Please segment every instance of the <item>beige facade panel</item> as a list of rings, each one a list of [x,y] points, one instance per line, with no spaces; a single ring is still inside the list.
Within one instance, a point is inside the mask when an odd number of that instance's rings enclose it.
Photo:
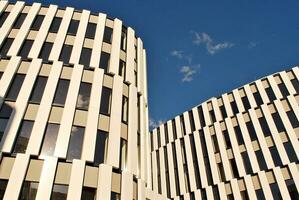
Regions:
[[[135,32],[132,28],[128,27],[127,32],[127,43],[126,66],[126,76],[125,81],[129,83],[129,84],[133,84],[135,81],[134,69],[135,61],[134,62],[135,48],[134,44],[135,38]]]
[[[215,115],[216,121],[221,121],[222,119],[221,111],[220,111],[217,99],[216,98],[212,98],[211,103],[212,101],[212,105]]]
[[[192,109],[192,112],[194,120],[195,126],[195,130],[199,130],[202,126],[200,123],[198,112],[198,110],[196,107]]]
[[[232,108],[231,108],[229,99],[227,94],[223,94],[222,97],[223,103],[228,117],[232,116],[233,114]]]
[[[166,170],[165,172],[166,168],[164,155],[164,149],[162,148],[160,148],[158,152],[159,154],[160,164],[161,168],[160,172],[161,186],[161,193],[163,196],[167,196],[166,179]]]
[[[143,57],[143,44],[140,38],[138,38],[137,41],[137,88],[139,93],[144,94],[143,87],[144,87],[143,83],[144,79],[143,75],[144,75]]]
[[[270,199],[268,200],[273,200],[273,198],[269,184],[268,180],[267,179],[266,173],[264,171],[260,171],[259,173],[258,171],[258,175],[261,187],[263,191],[265,197],[267,197],[267,200]]]
[[[178,116],[176,117],[175,118],[175,126],[177,127],[175,127],[177,135],[177,138],[179,138],[183,137],[182,127],[181,126],[180,117]]]
[[[257,107],[257,105],[254,98],[253,94],[250,88],[250,86],[251,85],[248,84],[244,85],[244,90],[246,94],[245,94],[247,97],[250,104],[251,108],[253,108]]]
[[[192,133],[191,128],[189,116],[189,113],[188,112],[184,112],[183,114],[183,118],[185,126],[185,133],[188,134]]]
[[[0,2],[0,13],[2,14],[3,11],[6,7],[8,3],[8,1],[4,0]]]
[[[157,158],[156,153],[157,153],[156,151],[151,153],[152,167],[152,189],[154,192],[158,192],[158,174],[157,169],[158,171],[157,162]]]
[[[133,199],[133,175],[130,173],[124,171],[122,172],[121,185],[121,200],[129,200]]]
[[[279,99],[283,98],[283,96],[280,91],[278,87],[274,77],[271,75],[267,77],[269,82],[270,86],[272,89],[277,99]]]
[[[115,19],[114,22],[113,33],[112,37],[111,54],[110,61],[109,65],[108,72],[114,75],[117,74],[118,74],[118,70],[120,55],[121,36],[122,32],[122,21],[118,19]]]
[[[261,80],[257,80],[255,83],[258,91],[262,99],[264,104],[269,103],[270,101],[266,93],[265,88],[264,88],[262,83]]]
[[[168,159],[169,173],[169,178],[170,186],[169,184],[170,190],[170,196],[172,197],[176,196],[176,185],[175,181],[176,181],[175,179],[174,164],[172,148],[171,144],[167,144],[167,155]]]
[[[221,198],[221,200],[227,200],[226,190],[225,189],[225,184],[222,182],[218,184],[218,187],[219,195]]]

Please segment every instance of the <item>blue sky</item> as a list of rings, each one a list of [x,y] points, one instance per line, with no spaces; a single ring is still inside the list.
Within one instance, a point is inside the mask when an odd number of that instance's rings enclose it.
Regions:
[[[112,17],[116,17],[123,20],[125,25],[131,26],[142,39],[147,50],[150,118],[152,126],[157,125],[159,121],[165,121],[177,115],[214,96],[218,96],[235,88],[277,71],[283,70],[299,64],[299,22],[298,17],[299,1],[251,0],[202,1],[198,0],[187,1],[169,0],[160,1],[156,0],[113,0],[55,0],[39,2],[57,4],[61,6],[72,6],[78,9],[87,9],[96,12],[103,12]]]

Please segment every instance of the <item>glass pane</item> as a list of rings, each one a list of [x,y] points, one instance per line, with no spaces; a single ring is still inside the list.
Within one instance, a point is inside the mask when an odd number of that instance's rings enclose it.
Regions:
[[[33,91],[31,95],[30,101],[34,103],[40,103],[43,95],[44,91],[47,81],[47,77],[43,77],[39,76],[37,79],[37,80],[33,89]]]
[[[128,122],[128,98],[124,96],[123,95],[122,108],[122,120],[125,124],[126,123]]]
[[[21,74],[17,74],[14,79],[11,86],[10,87],[10,88],[8,92],[7,98],[11,100],[16,100],[19,93],[22,85],[25,78],[25,75]]]
[[[25,19],[27,14],[23,13],[21,13],[18,17],[13,26],[13,28],[17,29],[21,29],[20,28],[22,25]]]
[[[3,199],[5,191],[7,186],[8,180],[0,180],[0,199]]]
[[[14,149],[14,153],[25,153],[27,146],[31,133],[33,125],[33,121],[30,121],[24,120],[22,124],[20,129],[19,130]]]
[[[13,110],[13,108],[11,106],[4,102],[4,104],[2,104],[2,106],[0,110],[0,117],[3,118],[9,118]]]
[[[26,180],[23,184],[21,193],[20,194],[19,200],[30,200],[35,199],[38,187],[38,183],[27,181]]]
[[[39,30],[43,21],[45,16],[41,15],[37,15],[37,16],[34,21],[31,27],[32,30]]]
[[[111,43],[112,39],[112,37],[113,29],[109,27],[105,26],[104,34],[103,39],[103,41],[107,43]]]
[[[110,88],[104,87],[102,89],[101,104],[100,109],[100,113],[106,115],[110,115],[110,111],[111,97],[112,92]]]
[[[98,130],[97,134],[96,143],[95,157],[94,160],[95,164],[99,164],[104,163],[106,147],[107,147],[108,137],[108,133],[101,131]]]
[[[124,61],[120,60],[119,63],[119,76],[122,76],[125,80],[125,76],[126,64]]]
[[[52,156],[54,153],[55,146],[59,129],[59,125],[57,124],[48,123],[44,138],[40,155],[42,156],[40,157],[47,156]]]
[[[28,55],[31,49],[33,42],[33,40],[25,40],[25,41],[18,55],[22,57],[23,58],[27,58]]]
[[[68,187],[69,186],[65,185],[54,184],[53,187],[51,197],[50,199],[53,200],[66,200],[67,196]]]
[[[48,60],[50,54],[53,46],[53,44],[48,42],[45,42],[43,45],[43,46],[40,53],[39,58],[42,58],[44,60]]]
[[[0,51],[0,55],[4,56],[7,55],[8,52],[12,44],[12,43],[14,40],[10,38],[6,38],[2,46]]]
[[[79,21],[77,20],[71,20],[67,33],[68,34],[72,35],[76,35],[79,24]]]
[[[83,65],[84,65],[85,68],[88,68],[90,66],[90,62],[92,50],[89,48],[85,48],[83,47],[82,49],[79,63]]]
[[[69,62],[69,61],[71,54],[73,46],[72,45],[68,45],[64,44],[62,49],[61,52],[59,60],[65,62],[63,63],[68,64]]]
[[[96,24],[94,23],[88,23],[88,25],[86,31],[86,37],[92,39],[94,39],[96,30]]]
[[[91,84],[87,83],[83,83],[83,81],[80,85],[80,86],[77,102],[76,108],[85,110],[89,110],[88,109],[90,98],[91,88]]]
[[[70,82],[69,80],[61,79],[60,79],[57,87],[56,92],[54,99],[53,104],[57,105],[64,106],[67,95],[68,90],[69,86],[69,82]]]
[[[9,12],[4,12],[1,14],[0,21],[0,26],[1,28],[7,18],[9,14]]]
[[[94,188],[87,187],[83,187],[82,191],[81,200],[93,200],[95,199],[96,189]]]
[[[82,158],[81,157],[81,152],[84,135],[84,130],[86,130],[82,127],[73,126],[71,132],[70,140],[67,155],[67,160],[78,159]]]
[[[57,33],[61,23],[62,19],[63,18],[57,17],[55,17],[52,22],[51,26],[49,30],[49,32]]]
[[[269,87],[265,89],[266,92],[270,101],[274,101],[276,98],[276,97],[271,87]]]
[[[110,58],[110,54],[105,52],[103,52],[101,53],[100,62],[100,68],[104,69],[105,73],[107,72],[108,67]]]

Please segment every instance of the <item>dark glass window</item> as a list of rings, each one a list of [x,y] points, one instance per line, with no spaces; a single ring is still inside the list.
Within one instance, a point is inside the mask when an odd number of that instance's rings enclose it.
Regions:
[[[2,26],[6,20],[9,14],[9,12],[2,12],[1,16],[0,17],[0,27],[2,27]]]
[[[195,129],[195,124],[193,115],[192,111],[188,111],[189,119],[190,121],[191,131],[194,132],[196,128]]]
[[[201,127],[204,127],[206,124],[205,123],[203,111],[201,106],[199,106],[198,109],[199,118],[201,125]]]
[[[62,19],[63,18],[58,17],[54,17],[54,18],[50,27],[49,32],[56,33],[58,32]]]
[[[19,54],[17,54],[23,58],[27,58],[28,55],[31,49],[33,42],[33,40],[25,40],[23,44],[21,49],[20,50]]]
[[[157,136],[158,144],[158,148],[161,147],[161,140],[160,131],[160,127],[157,127]]]
[[[214,151],[215,153],[219,152],[219,148],[217,138],[215,134],[211,136],[212,138],[213,145],[214,147]]]
[[[31,27],[32,30],[39,30],[41,26],[45,16],[41,15],[37,15]]]
[[[172,127],[174,140],[177,139],[177,135],[176,128],[175,121],[173,118],[172,123]]]
[[[14,40],[11,38],[6,38],[1,48],[0,53],[1,56],[6,56]]]
[[[220,200],[220,197],[219,193],[218,188],[219,187],[215,186],[213,187],[212,188],[213,192],[214,200]]]
[[[20,29],[27,15],[28,14],[22,13],[17,17],[17,18],[13,26],[14,29]]]
[[[68,91],[70,81],[69,80],[61,79],[60,79],[58,83],[58,85],[56,91],[56,95],[55,93],[53,104],[56,105],[60,106],[64,106],[66,99]]]
[[[282,162],[281,160],[277,149],[276,146],[273,146],[269,148],[270,152],[274,162],[275,166],[282,166]]]
[[[112,37],[113,29],[109,27],[105,26],[104,32],[103,41],[107,43],[111,43],[112,41]]]
[[[191,150],[193,162],[194,165],[195,177],[197,188],[201,188],[201,184],[199,170],[197,159],[196,148],[195,146],[194,135],[192,134],[189,135],[190,141]]]
[[[59,124],[48,123],[45,134],[44,138],[40,155],[43,156],[52,156],[54,153],[54,151],[56,143],[57,137],[59,130]]]
[[[271,191],[274,199],[275,200],[282,200],[283,199],[279,190],[277,183],[274,183],[270,184]]]
[[[258,162],[259,166],[262,171],[267,170],[267,166],[265,161],[264,158],[263,154],[261,150],[259,150],[255,152]]]
[[[124,96],[123,95],[122,106],[122,122],[127,123],[128,123],[128,110],[129,106],[128,105],[128,98]]]
[[[272,113],[272,116],[275,124],[277,128],[278,132],[282,132],[286,130],[285,129],[283,123],[281,119],[281,117],[280,117],[278,112],[274,112],[276,113]]]
[[[44,91],[47,81],[47,77],[39,76],[38,77],[36,81],[35,85],[33,89],[33,91],[30,98],[30,102],[36,103],[40,103],[43,95]]]
[[[125,80],[125,76],[126,72],[125,74],[126,68],[126,63],[124,61],[120,60],[119,63],[119,76],[122,76]]]
[[[119,193],[111,192],[111,200],[120,200],[120,194]]]
[[[169,142],[168,129],[167,123],[163,125],[164,127],[164,131],[166,144],[170,143]]]
[[[8,180],[0,180],[0,199],[3,199],[5,191],[7,186]]]
[[[3,72],[0,72],[0,81],[2,77],[3,76]]]
[[[112,90],[110,88],[104,87],[102,89],[101,103],[100,108],[100,113],[106,115],[110,115],[111,100]]]
[[[245,151],[246,152],[242,152],[241,154],[243,162],[246,172],[246,174],[252,174],[253,172],[251,166],[251,165],[247,152]]]
[[[242,200],[249,200],[249,198],[248,194],[246,190],[240,192],[241,194],[241,196]]]
[[[225,130],[224,129],[223,134],[226,145],[226,149],[230,149],[232,147],[231,144],[228,132],[229,131]]]
[[[256,190],[257,199],[260,200],[266,200],[262,189],[257,189],[259,190]]]
[[[49,58],[49,56],[51,52],[53,45],[53,43],[45,42],[42,47],[41,51],[39,55],[39,58],[42,58],[44,60],[48,60]]]
[[[184,119],[182,114],[180,117],[180,124],[181,130],[184,136],[185,134],[186,136],[186,131]]]
[[[126,49],[126,32],[122,31],[121,36],[121,49],[125,51]]]
[[[96,140],[96,148],[95,152],[94,163],[98,165],[102,163],[104,163],[105,157],[105,152],[107,147],[108,137],[108,133],[98,130]]]
[[[67,160],[72,161],[70,160],[76,159],[80,159],[81,157],[81,153],[84,136],[84,134],[85,128],[76,126],[73,126],[71,132],[71,134],[68,149],[67,156]]]
[[[10,116],[12,112],[13,111],[11,106],[10,106],[6,103],[4,102],[2,105],[2,106],[0,110],[0,118],[4,118],[8,119]]]
[[[234,129],[235,134],[239,145],[240,145],[244,144],[244,140],[239,126],[235,126]]]
[[[262,129],[264,136],[266,137],[271,135],[271,131],[270,130],[267,122],[266,121],[265,117],[262,117],[258,119]]]
[[[230,158],[231,169],[232,173],[234,177],[234,178],[238,178],[239,176],[239,174],[235,159],[233,157],[231,160]]]
[[[68,28],[67,34],[74,35],[76,35],[78,29],[79,23],[79,21],[78,20],[74,20],[72,19]]]
[[[88,68],[90,66],[90,62],[92,50],[89,48],[85,48],[83,47],[82,49],[79,63],[83,65],[84,65],[85,68]]]
[[[299,83],[297,79],[298,78],[295,78],[291,80],[291,84],[292,82],[294,89],[295,87],[296,93],[299,93]]]
[[[54,184],[52,189],[51,198],[49,199],[54,200],[66,200],[67,198],[68,187],[67,185],[55,184]]]
[[[296,154],[296,153],[291,142],[289,141],[285,143],[283,143],[283,144],[289,158],[290,162],[297,162],[298,160]]]
[[[220,173],[218,173],[221,180],[221,182],[225,182],[225,175],[223,165],[222,163],[218,163],[218,172]]]
[[[233,102],[230,102],[232,109],[233,113],[236,114],[239,112],[237,105],[235,101],[231,101]]]
[[[82,82],[80,85],[79,93],[78,95],[76,108],[79,109],[88,110],[90,99],[91,88],[91,84]]]
[[[278,86],[280,90],[283,97],[285,97],[289,95],[289,93],[285,85],[286,84],[281,83],[279,84],[278,85]]]
[[[293,179],[290,179],[286,181],[287,188],[290,195],[291,199],[299,199],[299,194],[297,188],[296,190],[296,186]]]
[[[27,146],[31,133],[33,126],[33,121],[24,120],[22,123],[21,127],[18,132],[16,141],[13,153],[25,153]]]
[[[96,29],[97,25],[94,23],[88,23],[86,31],[86,37],[92,39],[96,38],[95,37]]]
[[[24,183],[23,183],[19,199],[22,200],[30,200],[35,199],[38,187],[38,183],[36,182],[24,181]]]
[[[120,141],[120,146],[119,161],[119,165],[122,171],[123,170],[125,169],[126,161],[127,144],[127,141],[125,139],[121,138]]]
[[[83,186],[82,190],[81,199],[82,200],[94,200],[95,198],[96,193],[96,189],[94,188]]]
[[[247,96],[243,96],[241,99],[243,103],[245,110],[251,109],[249,108],[251,107],[248,99]]]
[[[223,120],[224,119],[228,116],[227,115],[224,105],[222,105],[221,107],[220,105],[220,109],[222,116]]]
[[[276,98],[276,97],[271,87],[269,87],[265,89],[266,93],[267,93],[268,97],[271,102],[275,100]]]
[[[62,49],[61,52],[59,59],[59,60],[65,62],[63,63],[68,64],[69,62],[69,61],[72,51],[73,46],[72,45],[68,45],[64,44]]]
[[[299,123],[297,118],[293,110],[291,110],[287,112],[286,113],[293,128],[295,128],[299,127]]]
[[[213,110],[210,110],[209,112],[210,118],[213,123],[217,121],[216,120],[215,114]]]
[[[0,118],[0,142],[4,134],[8,121],[8,119]]]
[[[107,72],[110,60],[110,54],[105,52],[102,52],[101,54],[100,61],[100,65],[99,67],[103,69],[104,69],[105,73]]]
[[[257,137],[255,129],[251,121],[247,121],[249,122],[246,122],[246,126],[250,136],[251,140],[253,141],[257,140]]]
[[[22,85],[25,78],[25,75],[21,74],[17,74],[14,78],[14,79],[11,85],[7,95],[7,99],[12,100],[16,100],[20,91]]]
[[[175,144],[173,143],[171,143],[172,147],[173,159],[172,157],[174,166],[175,178],[176,194],[178,195],[180,191],[179,182],[178,168],[177,163],[177,158]]]
[[[255,99],[257,106],[259,106],[263,104],[263,101],[259,93],[260,92],[257,92],[253,93],[253,95]]]

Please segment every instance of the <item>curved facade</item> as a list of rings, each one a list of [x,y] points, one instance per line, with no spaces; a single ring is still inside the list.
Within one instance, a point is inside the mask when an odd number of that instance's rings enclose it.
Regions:
[[[38,3],[27,5],[23,2],[10,3],[6,1],[0,1],[0,131],[1,137],[0,196],[7,200],[20,199],[140,199],[163,198],[146,188],[147,182],[150,181],[148,161],[148,122],[146,64],[146,56],[141,39],[135,36],[134,30],[123,25],[121,20],[108,18],[104,13],[94,14],[86,10],[77,11],[69,7],[61,9],[54,5],[44,7]]]
[[[173,199],[255,199],[299,199],[298,193],[299,189],[299,165],[298,161],[299,155],[299,105],[299,81],[299,68],[295,67],[290,70],[271,75],[236,89],[217,98],[212,98],[167,122],[151,132],[151,140],[152,186],[154,191]]]

